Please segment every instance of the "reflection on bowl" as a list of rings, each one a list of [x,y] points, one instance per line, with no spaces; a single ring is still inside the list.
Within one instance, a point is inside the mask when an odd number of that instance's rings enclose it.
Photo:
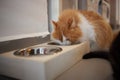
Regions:
[[[41,55],[48,55],[60,52],[62,51],[62,48],[55,46],[42,46],[38,47],[30,48],[20,49],[14,52],[14,55],[21,56],[28,56]]]
[[[66,45],[62,45],[58,43],[54,42],[50,41],[52,42],[48,42],[48,45],[56,45],[65,46],[69,46],[73,45],[80,44],[80,42],[78,42]]]

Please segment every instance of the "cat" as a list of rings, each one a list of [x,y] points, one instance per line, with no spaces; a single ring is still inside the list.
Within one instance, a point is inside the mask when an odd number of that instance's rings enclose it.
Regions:
[[[113,74],[114,80],[120,80],[120,75],[119,77],[120,73],[120,31],[115,39],[114,39],[108,52],[106,51],[98,51],[90,52],[84,55],[83,58],[83,59],[87,59],[98,58],[108,60],[111,64],[113,70]]]
[[[78,10],[74,10],[68,9],[70,10],[64,10],[60,15],[58,19],[58,21],[52,21],[53,27],[54,25],[54,30],[52,31],[51,36],[52,41],[53,41],[59,44],[60,45],[69,45],[77,43],[80,43],[84,41],[88,41],[90,42],[91,50],[91,51],[100,50],[107,50],[109,47],[113,39],[113,32],[111,27],[107,21],[101,16],[95,12],[91,11],[84,11]]]

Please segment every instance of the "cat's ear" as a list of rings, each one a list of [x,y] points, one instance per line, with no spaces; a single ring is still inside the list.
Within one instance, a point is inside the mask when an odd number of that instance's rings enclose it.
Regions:
[[[57,26],[57,22],[53,21],[52,22],[52,23],[55,29]]]
[[[74,27],[75,25],[75,23],[74,18],[69,18],[67,22],[68,24],[69,29],[70,27]]]

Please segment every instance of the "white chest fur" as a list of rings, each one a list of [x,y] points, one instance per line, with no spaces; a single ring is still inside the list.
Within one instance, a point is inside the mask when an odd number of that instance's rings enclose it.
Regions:
[[[79,26],[82,32],[82,36],[83,35],[80,39],[82,41],[88,40],[95,41],[95,33],[93,25],[81,14],[79,14],[81,20],[81,24],[80,22]]]
[[[98,45],[97,45],[95,37],[96,35],[94,30],[94,26],[81,14],[79,14],[80,20],[81,18],[81,23],[78,25],[80,28],[82,32],[82,38],[81,36],[79,40],[81,41],[79,42],[88,41],[90,42],[91,51],[92,50],[93,51],[98,49]]]

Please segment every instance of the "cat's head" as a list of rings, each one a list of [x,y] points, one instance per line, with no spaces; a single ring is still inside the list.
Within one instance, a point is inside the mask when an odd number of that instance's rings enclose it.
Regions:
[[[74,12],[73,12],[67,11],[69,12],[65,12],[59,16],[59,20],[57,22],[53,21],[52,22],[52,23],[54,27],[54,29],[52,33],[51,34],[51,39],[55,42],[61,45],[68,45],[76,43],[80,40],[79,39],[82,35],[81,31],[78,25],[80,21],[79,22],[78,16],[75,15]]]

